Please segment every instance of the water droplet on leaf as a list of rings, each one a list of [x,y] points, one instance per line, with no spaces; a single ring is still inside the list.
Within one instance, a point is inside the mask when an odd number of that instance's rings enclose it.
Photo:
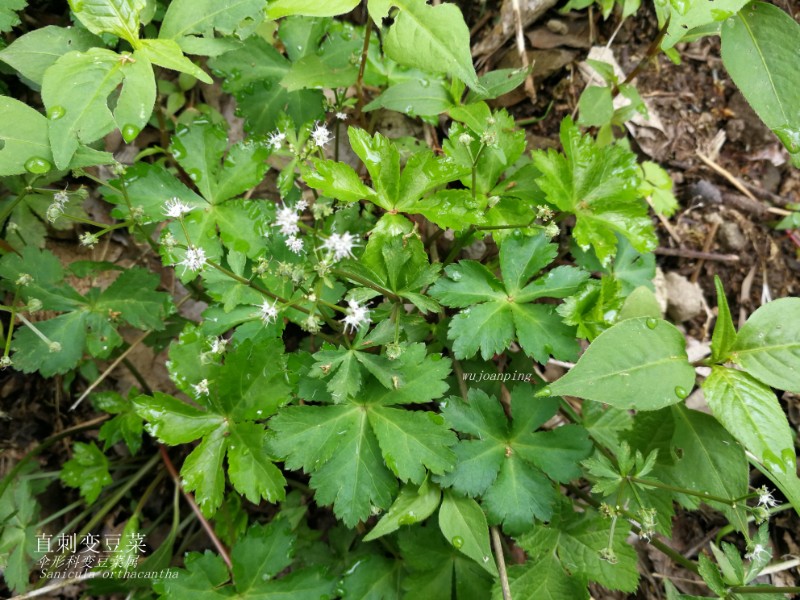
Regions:
[[[25,162],[25,169],[32,174],[44,174],[52,170],[53,166],[48,160],[40,157],[32,157]]]
[[[674,391],[675,391],[676,396],[681,399],[685,399],[689,394],[689,392],[684,388],[680,386],[676,386]]]
[[[654,318],[647,318],[646,323],[647,327],[652,330],[656,328],[658,324],[658,319]]]
[[[56,105],[51,107],[48,111],[47,115],[50,120],[57,120],[63,117],[66,113],[66,109],[60,105]]]
[[[121,132],[123,138],[126,143],[129,143],[135,139],[141,131],[140,128],[132,124],[127,124],[122,127]]]
[[[460,549],[464,544],[464,540],[461,536],[456,536],[452,538],[451,542],[454,547],[458,549]]]

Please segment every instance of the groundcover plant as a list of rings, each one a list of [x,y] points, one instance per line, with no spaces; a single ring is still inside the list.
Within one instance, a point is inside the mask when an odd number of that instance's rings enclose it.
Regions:
[[[774,555],[776,519],[798,524],[797,417],[788,418],[800,392],[800,298],[766,296],[735,323],[720,276],[702,334],[663,318],[662,294],[654,284],[659,234],[679,208],[668,171],[647,156],[624,129],[649,114],[634,79],[665,55],[676,62],[696,39],[715,49],[719,77],[729,77],[773,136],[773,153],[800,164],[800,25],[778,5],[738,0],[604,0],[538,4],[617,34],[633,20],[650,24],[649,45],[627,74],[595,57],[585,63],[597,78],[578,82],[558,112],[547,150],[526,136],[526,127],[546,119],[502,101],[517,92],[530,110],[540,73],[524,51],[535,2],[442,2],[419,0],[72,0],[65,4],[2,0],[0,9],[0,286],[3,292],[2,425],[7,433],[0,498],[0,562],[8,591],[21,597],[408,599],[779,598],[800,591],[790,573],[798,561]],[[515,66],[475,70],[470,36],[493,22],[497,48],[508,42]],[[687,514],[697,530],[692,553],[677,549],[675,528]],[[784,204],[782,230],[800,226],[795,208]],[[690,257],[713,262],[710,246]]]

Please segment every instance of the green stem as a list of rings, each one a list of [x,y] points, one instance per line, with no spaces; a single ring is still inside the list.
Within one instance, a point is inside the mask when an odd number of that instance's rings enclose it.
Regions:
[[[342,277],[349,279],[362,285],[370,288],[378,292],[382,295],[396,302],[401,302],[401,299],[391,291],[379,285],[345,269],[340,267],[332,270],[333,274]]]
[[[764,586],[736,586],[729,588],[729,592],[741,594],[766,594],[770,593],[785,594],[800,594],[800,586],[788,586],[784,587],[778,586],[762,585]]]
[[[739,498],[733,499],[725,498],[718,496],[712,495],[702,492],[674,486],[657,481],[628,476],[627,479],[630,482],[657,488],[696,497],[706,501],[713,501],[728,505],[735,508],[743,501],[749,498],[754,497],[758,494],[748,494]]]
[[[13,211],[32,190],[32,184],[39,178],[36,175],[23,190],[23,192],[17,195],[13,201],[0,213],[0,226],[2,226],[5,221]]]

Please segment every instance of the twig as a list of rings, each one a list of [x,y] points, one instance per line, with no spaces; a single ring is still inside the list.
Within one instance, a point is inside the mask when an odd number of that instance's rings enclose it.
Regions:
[[[108,366],[105,370],[81,395],[70,407],[70,411],[76,409],[88,395],[129,355],[132,350],[142,342],[152,332],[148,330],[141,334],[137,339],[133,341],[127,349]]]
[[[778,215],[785,216],[792,213],[783,209],[771,207],[765,207],[761,201],[757,199],[749,189],[741,183],[739,179],[698,149],[695,154],[709,167],[728,181],[739,191],[751,200],[762,207],[767,211]]]
[[[714,221],[705,241],[702,252],[708,254],[712,246],[718,230],[720,226],[720,221]],[[696,283],[699,278],[705,259],[700,257],[690,278],[691,283]]]
[[[673,256],[696,259],[726,262],[740,262],[740,256],[732,254],[722,254],[692,250],[680,248],[669,248],[659,247],[654,250],[655,254],[667,256]]]
[[[495,526],[490,528],[492,543],[499,573],[503,600],[512,600],[504,556],[500,535],[497,527]]]
[[[220,555],[226,564],[230,573],[232,573],[232,563],[228,552],[199,508],[190,493],[186,492],[182,487],[179,475],[166,450],[165,446],[161,445],[160,448],[161,457],[176,486],[178,486],[187,502],[190,506],[207,534]]]
[[[518,53],[521,61],[522,67],[528,71],[524,86],[525,91],[532,103],[536,101],[536,92],[533,80],[532,70],[529,69],[530,65],[525,47],[525,41],[523,29],[523,20],[519,0],[512,0],[512,6],[515,20],[516,38],[516,44]]]

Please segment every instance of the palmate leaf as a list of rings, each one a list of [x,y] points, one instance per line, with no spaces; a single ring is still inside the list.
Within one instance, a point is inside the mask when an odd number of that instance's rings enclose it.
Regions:
[[[416,368],[397,389],[388,389],[371,378],[358,395],[334,406],[295,406],[282,409],[269,423],[274,434],[268,446],[276,455],[284,457],[288,469],[302,469],[311,475],[311,485],[316,491],[318,504],[333,504],[334,512],[349,528],[367,518],[373,506],[383,509],[388,508],[397,492],[397,477],[405,482],[422,483],[428,470],[439,475],[453,467],[455,457],[450,447],[456,443],[455,435],[445,427],[443,421],[433,413],[395,408],[390,405],[428,401],[447,390],[443,380],[449,372],[449,363],[443,360],[430,362],[431,356],[422,361],[415,360]]]
[[[152,586],[161,599],[193,597],[202,600],[220,600],[226,598],[261,600],[288,598],[300,600],[315,600],[332,595],[336,579],[319,568],[292,568],[289,574],[276,577],[292,565],[296,535],[290,531],[290,523],[282,517],[265,525],[252,525],[245,535],[235,543],[231,551],[231,558],[233,565],[233,579],[221,557],[208,551],[203,554],[190,553],[185,560],[185,569],[171,569],[171,576],[156,580]]]
[[[553,431],[535,432],[557,409],[556,399],[536,399],[522,387],[512,390],[511,408],[513,420],[509,423],[498,400],[477,389],[470,390],[467,402],[451,397],[441,412],[451,427],[474,438],[459,442],[455,449],[458,461],[454,470],[441,478],[441,483],[468,495],[481,497],[491,519],[502,524],[508,533],[517,534],[532,528],[535,519],[549,520],[556,495],[551,479],[562,483],[580,475],[578,462],[588,456],[591,446],[585,430],[576,426],[566,426]]]
[[[560,566],[563,577],[557,577],[561,585],[567,585],[568,579],[594,581],[609,589],[633,592],[638,584],[637,555],[635,549],[626,542],[630,529],[627,521],[619,519],[613,525],[611,519],[601,517],[593,509],[580,513],[574,512],[571,504],[561,501],[549,524],[536,526],[532,531],[518,538],[518,543],[529,555],[528,569],[536,569],[539,562],[555,555]],[[609,545],[610,539],[614,560],[603,559],[603,553]],[[541,581],[542,574],[538,574],[532,581]],[[526,573],[520,569],[520,578]],[[522,598],[532,597],[523,593]]]
[[[489,589],[492,583],[492,575],[479,564],[461,552],[446,540],[435,525],[430,524],[424,527],[418,526],[402,530],[399,535],[399,543],[403,558],[410,572],[403,581],[403,587],[406,592],[405,598],[457,598],[461,600],[484,600],[488,597]]]
[[[561,123],[561,138],[564,156],[553,150],[534,153],[533,162],[542,174],[535,180],[545,194],[547,201],[563,211],[575,214],[577,219],[573,234],[580,247],[593,247],[602,264],[607,265],[614,255],[617,243],[615,232],[624,236],[638,252],[647,252],[655,248],[657,241],[652,223],[647,215],[647,206],[640,194],[640,171],[634,153],[620,145],[601,147],[588,136],[583,136],[569,117]]]
[[[543,364],[552,356],[559,358],[576,357],[578,348],[573,329],[563,323],[556,313],[554,305],[534,304],[535,300],[542,298],[564,298],[578,291],[590,275],[581,269],[570,267],[559,267],[530,282],[533,277],[554,259],[557,247],[540,234],[533,237],[511,235],[503,241],[500,251],[500,267],[502,281],[496,277],[484,266],[474,261],[462,261],[446,268],[447,278],[440,278],[430,289],[430,294],[446,306],[466,308],[452,318],[447,336],[454,341],[453,348],[456,357],[460,359],[473,357],[479,350],[485,360],[509,347],[515,337],[527,354]]]
[[[224,365],[206,365],[204,374],[209,390],[209,395],[199,394],[197,400],[205,403],[205,411],[165,394],[156,393],[152,396],[140,396],[133,401],[137,414],[147,422],[145,428],[152,436],[169,445],[184,444],[202,438],[201,442],[188,456],[181,470],[187,490],[194,490],[198,504],[205,515],[212,516],[222,503],[225,483],[223,464],[226,454],[228,459],[228,474],[235,489],[254,503],[262,498],[269,502],[275,502],[284,498],[285,479],[273,462],[266,443],[267,431],[257,421],[268,417],[289,400],[291,389],[285,382],[285,360],[281,341],[267,338],[259,341],[245,340],[227,354]],[[173,361],[198,360],[198,355],[170,354]]]

